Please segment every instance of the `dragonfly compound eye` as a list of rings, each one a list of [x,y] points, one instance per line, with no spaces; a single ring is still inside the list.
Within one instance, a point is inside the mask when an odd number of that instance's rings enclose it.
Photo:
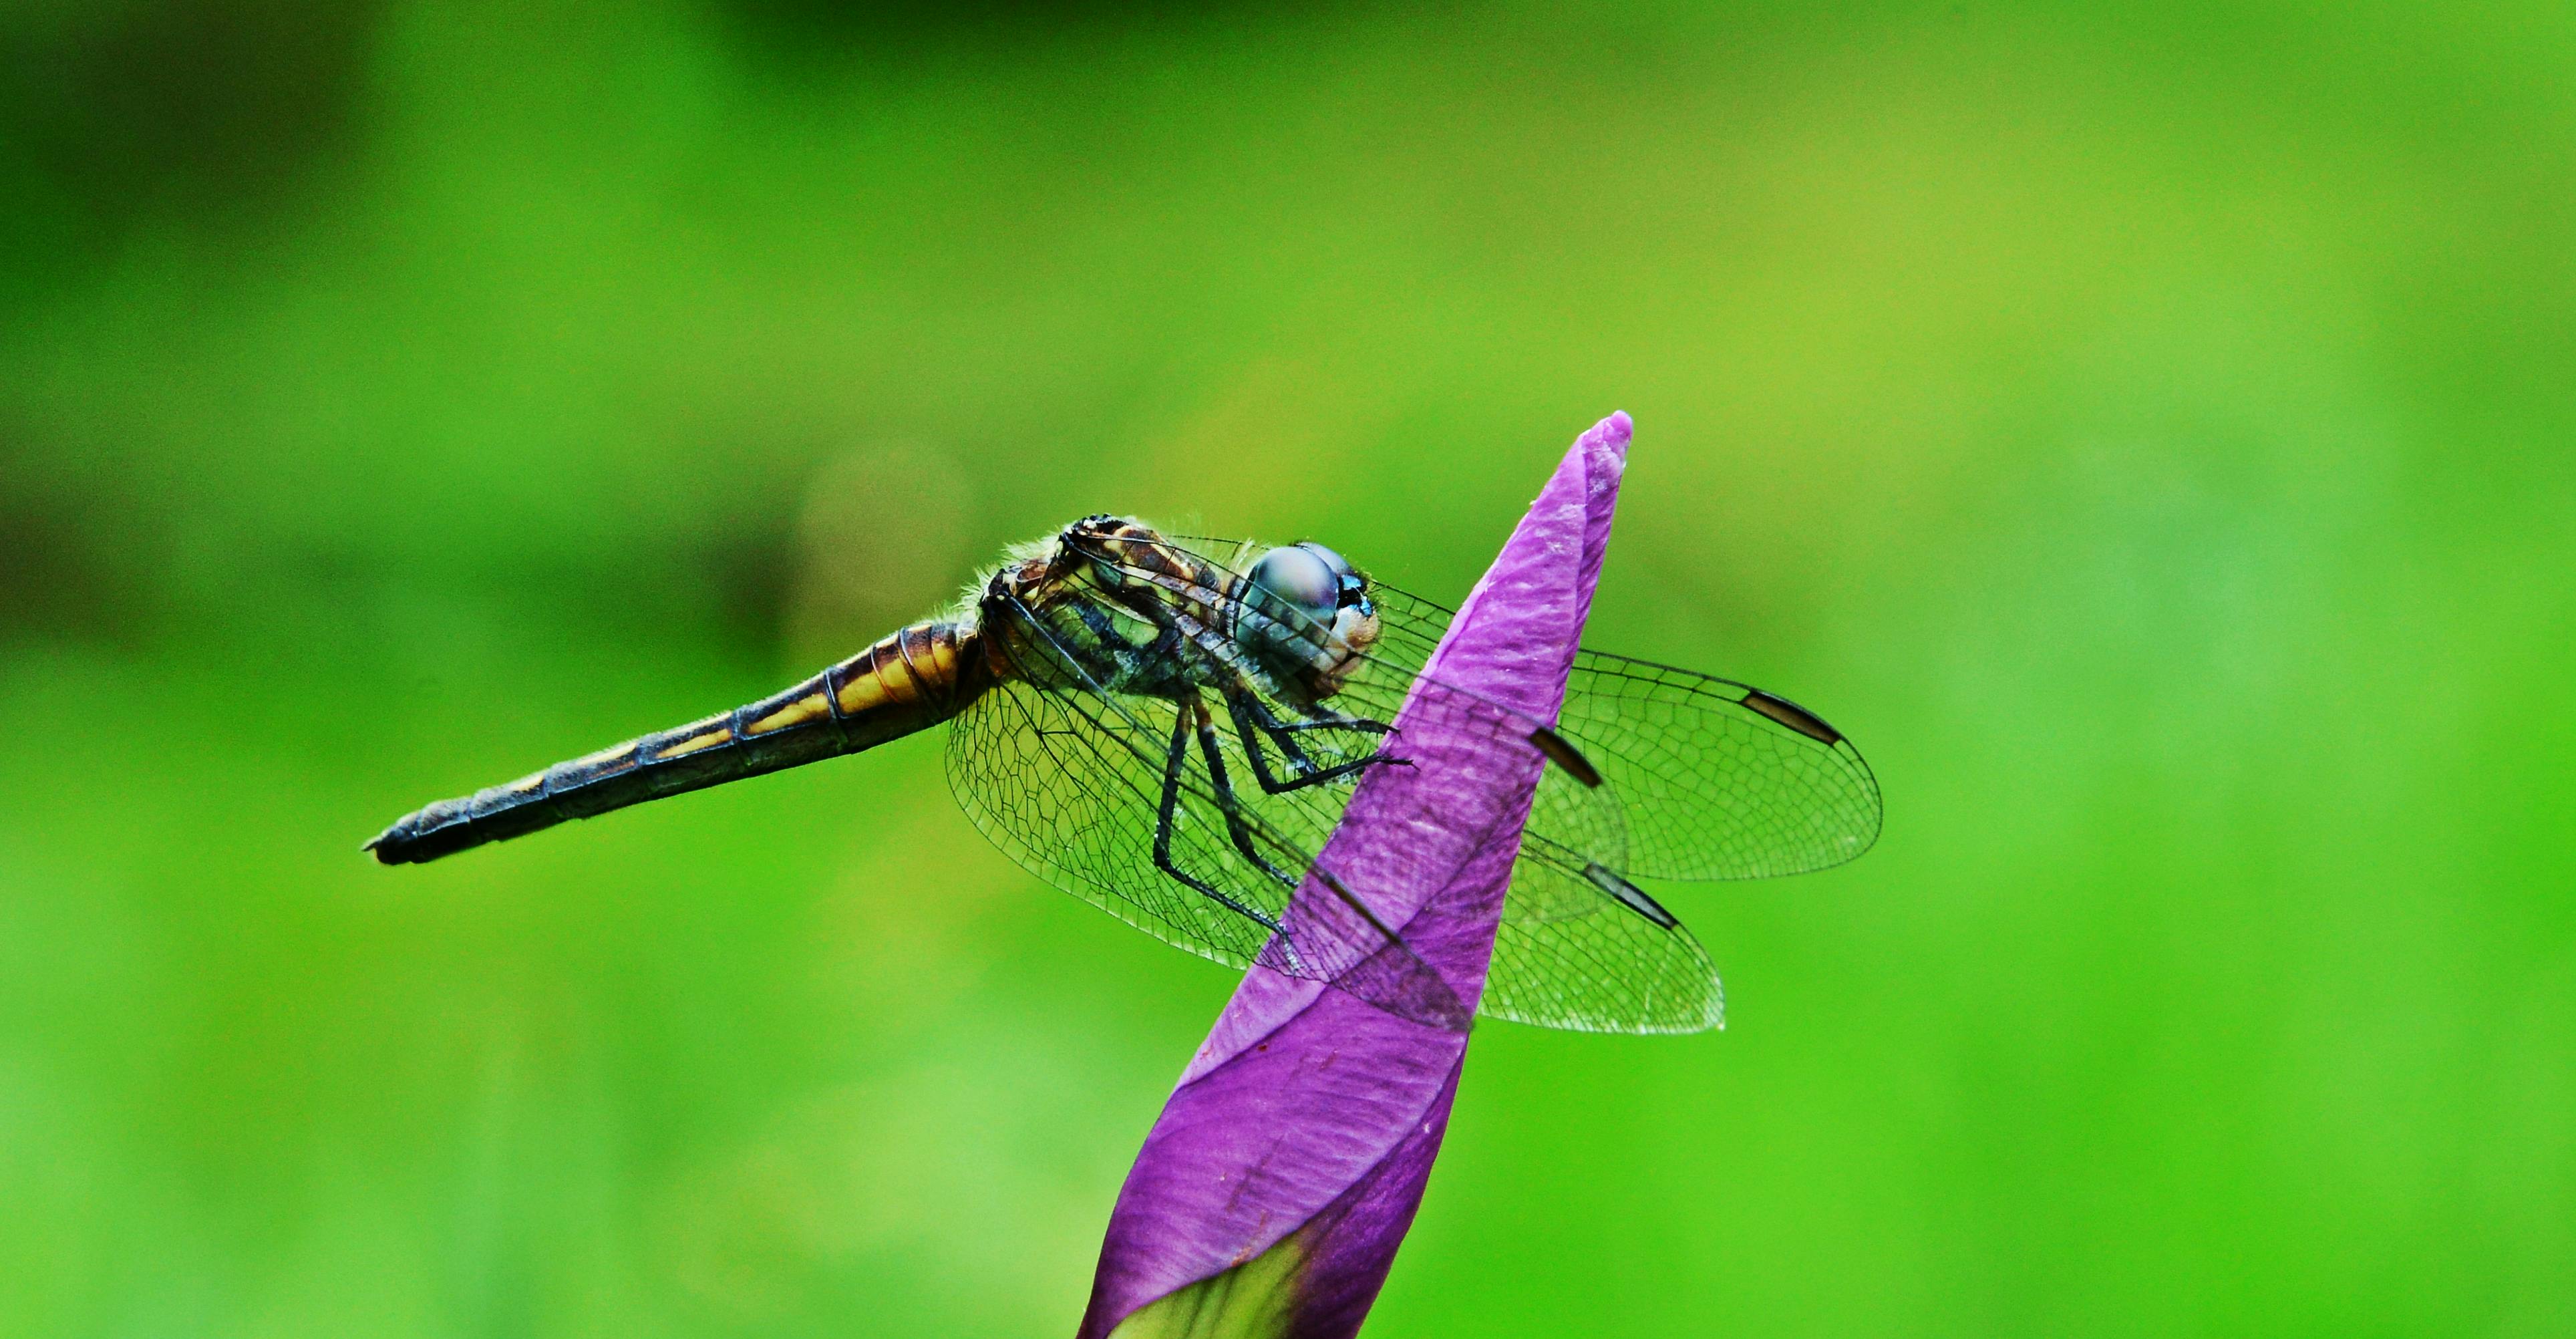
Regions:
[[[1372,612],[1366,591],[1367,582],[1339,553],[1309,540],[1296,546],[1322,560],[1332,572],[1336,587],[1335,606],[1346,610],[1355,609],[1364,617]]]
[[[1285,623],[1292,635],[1306,635],[1317,626],[1330,627],[1339,600],[1340,576],[1325,554],[1303,545],[1270,549],[1256,562],[1249,575],[1252,583],[1275,598],[1280,607],[1263,611]]]

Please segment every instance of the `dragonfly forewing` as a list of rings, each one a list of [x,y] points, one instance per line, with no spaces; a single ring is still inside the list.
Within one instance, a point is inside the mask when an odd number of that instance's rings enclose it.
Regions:
[[[1771,877],[1824,869],[1858,857],[1877,839],[1883,809],[1877,781],[1857,749],[1829,725],[1792,702],[1740,682],[1584,648],[1575,656],[1556,730],[1582,752],[1627,813],[1626,872],[1636,876],[1689,881]],[[1400,674],[1426,661],[1454,613],[1441,604],[1374,582],[1384,630],[1373,655]],[[1551,830],[1545,817],[1533,817],[1533,827],[1581,848],[1584,835]]]

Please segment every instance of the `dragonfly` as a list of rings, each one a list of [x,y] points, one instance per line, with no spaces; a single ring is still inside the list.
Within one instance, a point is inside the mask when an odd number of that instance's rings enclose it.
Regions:
[[[1390,924],[1372,890],[1322,856],[1356,788],[1374,768],[1408,765],[1406,731],[1468,740],[1497,766],[1539,765],[1477,1013],[1551,1028],[1620,1033],[1685,1033],[1722,1025],[1723,987],[1702,944],[1636,880],[1726,881],[1817,871],[1857,857],[1876,840],[1883,814],[1878,783],[1856,747],[1821,717],[1781,695],[1703,673],[1583,648],[1575,654],[1558,718],[1540,721],[1446,681],[1428,667],[1455,610],[1372,577],[1318,542],[1277,545],[1163,533],[1133,518],[1096,514],[1010,552],[952,612],[907,626],[781,693],[409,813],[365,845],[385,865],[417,863],[655,799],[844,755],[945,723],[950,788],[975,827],[1028,872],[1157,938],[1214,960],[1326,982],[1403,1016],[1463,1027],[1465,1006]]]

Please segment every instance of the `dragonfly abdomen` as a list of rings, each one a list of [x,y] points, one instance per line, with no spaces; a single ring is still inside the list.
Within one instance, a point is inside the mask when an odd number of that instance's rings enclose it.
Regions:
[[[439,801],[399,820],[366,845],[385,864],[415,863],[653,799],[859,751],[945,721],[969,703],[984,684],[978,633],[952,621],[911,625],[800,684],[726,713],[638,738],[457,799]]]

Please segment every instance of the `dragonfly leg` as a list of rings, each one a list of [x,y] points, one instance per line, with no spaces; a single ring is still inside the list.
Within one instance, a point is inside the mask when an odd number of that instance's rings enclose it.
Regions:
[[[1212,716],[1194,692],[1184,706],[1185,713],[1194,719],[1197,740],[1235,847],[1248,861],[1285,887],[1294,889],[1298,880],[1261,854],[1254,844],[1251,828],[1243,819],[1241,807],[1226,770]]]
[[[1284,927],[1274,918],[1250,906],[1208,882],[1180,869],[1171,856],[1172,838],[1178,814],[1182,780],[1187,763],[1193,713],[1184,703],[1177,716],[1165,763],[1152,855],[1156,868],[1184,885],[1278,934],[1285,935]],[[1229,826],[1237,819],[1229,809]]]
[[[1244,691],[1225,692],[1230,714],[1259,784],[1266,793],[1278,794],[1338,780],[1385,760],[1376,754],[1328,767],[1319,767],[1296,742],[1293,735],[1258,700]],[[1280,751],[1293,775],[1283,780],[1273,773],[1259,744],[1259,736],[1267,736]]]

